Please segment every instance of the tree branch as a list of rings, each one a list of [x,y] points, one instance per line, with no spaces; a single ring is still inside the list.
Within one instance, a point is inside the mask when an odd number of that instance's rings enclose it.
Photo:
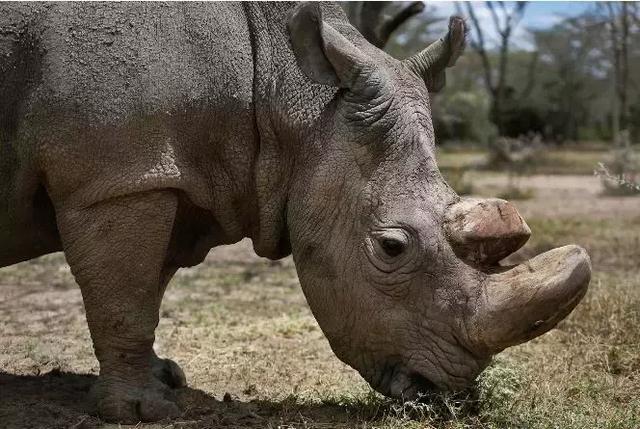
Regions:
[[[393,12],[389,17],[384,11],[395,2],[389,1],[382,1],[376,2],[370,1],[360,2],[360,7],[353,10],[351,18],[352,23],[370,43],[382,49],[388,41],[393,31],[395,30],[407,20],[413,16],[418,14],[424,10],[424,3],[420,1],[416,1],[403,3],[401,7]]]
[[[515,10],[511,13],[513,13],[513,17],[512,22],[513,27],[517,26],[522,18],[524,14],[524,12],[528,2],[524,1],[520,2],[517,2]]]
[[[491,65],[485,48],[484,35],[480,26],[476,15],[470,2],[466,2],[468,14],[471,20],[477,35],[477,43],[472,43],[472,46],[480,56],[482,61],[484,71],[485,83],[489,92],[493,94],[496,92],[493,83]]]
[[[486,5],[489,10],[490,10],[491,14],[495,27],[496,31],[504,38],[505,36],[503,33],[503,29],[496,11],[494,7],[493,2],[489,1],[485,1]],[[504,4],[501,2],[499,2],[500,6],[504,9]]]
[[[384,41],[381,47],[382,48],[389,39],[391,34],[401,25],[411,17],[420,13],[424,10],[425,6],[422,1],[415,1],[405,5],[396,13],[382,23],[379,32],[379,37],[381,41]]]

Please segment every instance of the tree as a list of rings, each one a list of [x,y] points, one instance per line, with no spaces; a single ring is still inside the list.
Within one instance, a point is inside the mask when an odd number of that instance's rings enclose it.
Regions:
[[[406,21],[410,18],[422,12],[425,7],[422,1],[404,2],[382,1],[373,2],[372,1],[344,2],[343,6],[348,16],[350,21],[370,43],[382,49],[387,44],[392,33]]]
[[[481,26],[471,2],[466,2],[466,9],[473,26],[475,36],[471,41],[471,46],[481,58],[484,76],[484,81],[486,88],[492,99],[491,118],[498,128],[500,134],[505,134],[507,130],[507,122],[506,117],[509,109],[513,109],[519,100],[516,100],[512,89],[507,84],[507,80],[509,61],[509,51],[513,31],[523,17],[527,2],[516,2],[510,9],[505,2],[497,2],[487,1],[486,6],[490,12],[495,29],[500,39],[498,54],[498,66],[494,68],[489,54],[484,30]],[[520,99],[526,98],[534,86],[535,70],[538,59],[537,52],[532,53],[527,80],[527,84],[520,95]],[[456,3],[459,14],[463,13],[460,4]]]
[[[630,112],[627,95],[629,77],[628,68],[629,25],[630,17],[629,8],[626,2],[622,2],[618,4],[610,2],[604,3],[608,13],[608,23],[611,39],[613,62],[613,70],[612,77],[614,90],[613,103],[612,126],[614,142],[619,143],[620,137],[620,130],[627,130]]]
[[[550,28],[533,32],[535,43],[541,59],[538,67],[540,74],[537,91],[529,98],[528,103],[537,105],[548,129],[547,136],[562,141],[566,139],[577,140],[583,137],[579,134],[600,121],[606,122],[606,109],[601,108],[608,95],[607,75],[609,71],[608,58],[608,40],[602,20],[588,13],[580,16],[563,20]]]

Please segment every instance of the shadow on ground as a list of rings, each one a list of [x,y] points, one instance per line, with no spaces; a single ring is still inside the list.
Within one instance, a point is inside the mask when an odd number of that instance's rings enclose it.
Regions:
[[[68,373],[55,370],[48,373],[39,375],[16,375],[0,371],[0,421],[3,429],[26,428],[62,428],[89,429],[109,427],[118,427],[118,425],[107,425],[96,417],[92,416],[92,410],[88,395],[89,389],[97,377],[93,375]],[[352,416],[349,407],[332,404],[300,405],[286,399],[280,402],[253,400],[249,402],[244,402],[228,397],[220,400],[200,390],[187,387],[176,391],[180,407],[184,410],[183,417],[174,421],[145,426],[149,428],[214,428],[219,427],[252,428],[277,427],[283,425],[304,425],[304,421],[312,421],[315,427],[340,427],[348,424]]]

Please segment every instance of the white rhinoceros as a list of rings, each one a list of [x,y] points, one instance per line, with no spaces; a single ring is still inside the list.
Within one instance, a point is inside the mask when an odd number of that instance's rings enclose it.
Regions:
[[[458,388],[474,380],[495,353],[544,333],[569,313],[586,292],[591,270],[587,253],[575,245],[552,250],[512,269],[496,269],[496,262],[518,249],[528,238],[530,231],[513,206],[503,200],[463,200],[446,184],[436,165],[429,93],[444,84],[444,69],[453,64],[464,46],[464,22],[452,18],[447,35],[414,57],[400,62],[367,42],[349,23],[338,5],[329,4],[237,3],[5,3],[0,6],[0,267],[63,249],[82,293],[100,372],[94,391],[99,413],[107,420],[124,422],[151,421],[179,414],[169,388],[184,385],[184,374],[173,361],[157,358],[152,348],[160,303],[167,284],[178,268],[198,264],[212,247],[251,237],[257,254],[276,259],[292,253],[308,303],[337,356],[357,370],[376,390],[393,397],[412,398],[424,390]]]

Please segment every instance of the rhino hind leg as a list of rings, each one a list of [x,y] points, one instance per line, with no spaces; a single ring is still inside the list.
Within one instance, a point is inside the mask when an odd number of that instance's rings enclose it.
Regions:
[[[175,396],[168,385],[180,386],[184,384],[184,374],[174,362],[158,359],[153,350],[154,332],[158,323],[160,302],[167,282],[174,270],[167,271],[165,266],[167,249],[171,236],[177,205],[177,198],[172,191],[153,191],[113,199],[82,208],[64,207],[57,210],[58,223],[65,254],[82,292],[88,323],[100,369],[98,380],[92,391],[99,415],[107,421],[126,423],[136,423],[140,421],[155,421],[179,415],[180,411],[175,402]]]

